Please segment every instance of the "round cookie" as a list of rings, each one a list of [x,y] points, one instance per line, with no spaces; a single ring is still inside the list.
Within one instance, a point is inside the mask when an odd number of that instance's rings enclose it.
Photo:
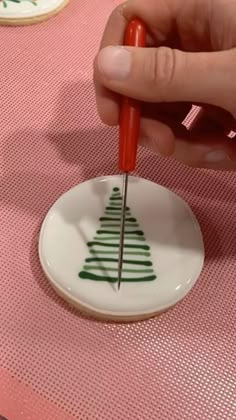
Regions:
[[[49,281],[58,294],[78,309],[98,318],[123,322],[147,319],[172,307],[185,297],[192,288],[200,275],[204,261],[204,245],[199,225],[189,206],[174,193],[150,181],[134,177],[129,178],[126,214],[123,265],[121,288],[118,292],[117,284],[118,262],[122,192],[122,176],[109,176],[108,177],[92,179],[73,188],[61,196],[50,209],[42,225],[39,240],[39,256],[42,268]]]
[[[69,2],[69,0],[5,0],[0,0],[0,25],[12,26],[29,25],[41,22],[50,18],[54,16],[60,12]]]

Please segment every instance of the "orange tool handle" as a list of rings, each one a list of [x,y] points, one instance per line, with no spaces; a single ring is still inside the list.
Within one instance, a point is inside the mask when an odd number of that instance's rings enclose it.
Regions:
[[[121,106],[120,119],[119,158],[119,170],[123,172],[129,172],[135,170],[140,126],[140,105],[138,101],[128,98],[123,98]],[[142,47],[146,47],[146,29],[143,23],[139,19],[135,19],[129,23],[126,31],[124,43],[127,46]]]

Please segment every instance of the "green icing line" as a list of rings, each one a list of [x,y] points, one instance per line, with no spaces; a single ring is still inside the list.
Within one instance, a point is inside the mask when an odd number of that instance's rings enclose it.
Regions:
[[[113,272],[117,272],[118,270],[118,268],[108,267],[101,267],[85,265],[84,267],[83,267],[85,271],[96,270],[108,271]],[[132,273],[153,273],[153,270],[151,269],[127,269],[126,268],[122,269],[123,272]]]
[[[90,258],[86,258],[85,262],[87,263],[94,262],[113,262],[118,263],[119,260],[115,258],[106,258],[92,257]],[[152,266],[152,262],[150,261],[131,260],[125,260],[124,258],[123,263],[126,264],[133,264],[137,265]]]
[[[8,3],[10,2],[20,4],[20,3],[28,1],[30,3],[34,6],[37,6],[37,1],[39,0],[2,0],[3,7],[6,8],[8,7]],[[1,2],[0,0],[0,4],[1,6]],[[1,420],[1,416],[0,418]]]
[[[121,211],[107,211],[103,212],[107,215],[111,215],[114,216],[112,215],[117,215],[121,216],[122,212],[121,214]],[[131,216],[131,213],[130,212],[126,212],[126,216]]]
[[[120,231],[101,230],[97,230],[96,233],[99,234],[113,234],[113,235],[115,234],[120,235]],[[138,230],[134,230],[136,231],[125,231],[124,234],[127,235],[131,235],[129,234],[134,235],[142,236],[144,235],[142,231]]]
[[[112,201],[122,201],[122,197],[120,196],[111,196],[110,199]]]
[[[120,216],[121,215],[121,211],[119,210],[105,210],[104,214],[113,215],[111,216],[115,215],[116,217],[116,215]]]
[[[144,252],[140,251],[141,252],[134,251],[136,252],[132,251],[124,251],[124,255],[131,255],[142,256],[140,255],[149,257],[152,255],[148,252]]]
[[[99,246],[108,247],[112,247],[119,248],[119,244],[109,244],[96,241],[91,241],[87,243],[88,247],[91,247],[96,245]],[[148,245],[144,245],[128,244],[124,244],[124,248],[132,248],[137,249],[150,250],[150,247]]]
[[[83,279],[87,279],[97,281],[105,281],[113,283],[117,282],[118,278],[117,277],[101,276],[90,273],[86,271],[82,271],[79,273],[79,277]],[[156,275],[148,275],[150,276],[145,276],[138,278],[139,277],[129,278],[123,278],[122,276],[122,282],[135,282],[152,281],[156,279]]]
[[[116,228],[120,228],[120,224],[101,224],[101,227],[104,228],[112,227]],[[139,225],[134,223],[135,224],[125,224],[125,227],[139,227]]]
[[[111,206],[113,208],[123,209],[122,208],[120,205],[120,203],[111,202],[110,204],[109,202],[109,206]],[[130,208],[128,207],[127,207],[128,209]]]
[[[118,257],[118,252],[116,251],[112,251],[94,250],[90,249],[90,253],[96,255],[104,254],[106,255],[110,254],[111,255],[117,255]],[[124,251],[124,255],[128,255],[145,256],[149,257],[152,255],[148,252],[136,251]]]
[[[119,237],[115,238],[114,236],[110,236],[102,237],[96,236],[95,235],[94,240],[103,240],[101,241],[108,240],[112,240],[116,239],[119,240]],[[130,236],[124,239],[128,240],[143,241],[145,241],[145,238],[141,237]]]
[[[121,212],[115,212],[109,211],[105,211],[104,214],[106,215],[117,216],[121,216]]]
[[[103,217],[102,217],[98,220],[103,221],[119,221],[120,223],[120,218]],[[127,218],[126,221],[131,222],[135,222],[138,221],[134,218]]]

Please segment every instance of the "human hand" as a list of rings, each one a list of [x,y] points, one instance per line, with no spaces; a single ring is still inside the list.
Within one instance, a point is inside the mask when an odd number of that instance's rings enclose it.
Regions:
[[[115,9],[108,21],[101,42],[100,50],[94,62],[94,79],[98,112],[101,119],[106,125],[117,125],[119,118],[119,94],[143,101],[140,142],[161,155],[172,156],[190,166],[226,170],[236,170],[236,143],[226,135],[231,131],[236,129],[236,4],[234,0],[131,0]],[[139,17],[148,27],[148,48],[119,47],[123,42],[124,34],[127,24],[134,17]],[[187,130],[182,123],[193,104],[202,106],[204,111]]]

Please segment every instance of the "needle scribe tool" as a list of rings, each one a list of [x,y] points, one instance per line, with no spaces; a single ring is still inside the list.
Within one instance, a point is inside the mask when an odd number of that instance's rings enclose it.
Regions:
[[[138,101],[124,97],[121,104],[120,118],[119,153],[119,169],[123,174],[122,210],[121,216],[120,237],[118,269],[118,291],[122,280],[122,269],[123,263],[124,241],[125,227],[128,180],[129,173],[135,170],[138,143],[140,127],[140,105]],[[142,47],[146,47],[146,29],[144,24],[138,19],[133,19],[128,25],[126,30],[124,42],[125,46]]]

